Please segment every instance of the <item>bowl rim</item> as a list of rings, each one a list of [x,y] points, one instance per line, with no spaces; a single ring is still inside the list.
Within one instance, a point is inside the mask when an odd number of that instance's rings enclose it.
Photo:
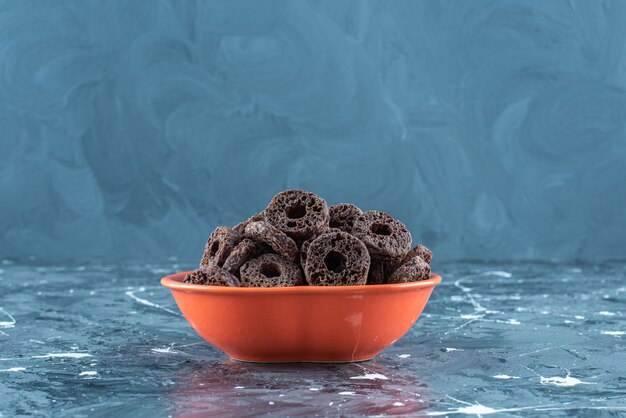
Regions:
[[[374,285],[338,286],[300,286],[269,288],[235,287],[204,285],[183,283],[184,277],[191,271],[185,271],[176,273],[163,277],[160,281],[161,285],[172,290],[184,291],[198,293],[239,294],[322,294],[326,294],[330,293],[334,294],[349,293],[369,293],[394,292],[428,288],[437,286],[443,279],[439,274],[431,273],[429,279],[415,282]]]

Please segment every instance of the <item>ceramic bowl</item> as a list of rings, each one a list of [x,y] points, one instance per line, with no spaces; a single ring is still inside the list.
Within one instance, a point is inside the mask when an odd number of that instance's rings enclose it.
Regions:
[[[305,286],[278,288],[247,288],[208,286],[182,283],[187,271],[161,278],[161,284],[170,289],[183,315],[199,335],[235,360],[254,362],[349,362],[369,360],[403,336],[417,320],[425,306],[434,288],[442,280],[438,274],[431,274],[429,280],[397,284],[327,287]]]

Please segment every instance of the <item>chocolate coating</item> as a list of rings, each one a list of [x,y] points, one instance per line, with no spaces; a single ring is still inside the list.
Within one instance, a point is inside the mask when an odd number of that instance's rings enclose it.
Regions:
[[[207,241],[199,267],[212,266],[222,267],[225,261],[235,247],[243,238],[240,234],[229,228],[223,226],[219,226],[212,232]]]
[[[337,228],[346,232],[351,233],[353,228],[354,222],[363,212],[355,205],[347,203],[343,203],[335,205],[329,207],[329,226],[332,228]]]
[[[303,242],[313,236],[318,234],[329,226],[329,209],[325,200],[313,193],[300,190],[288,190],[277,194],[273,198],[264,212],[267,221],[282,231],[297,242]]]
[[[291,261],[296,261],[298,257],[298,248],[295,242],[284,233],[266,221],[250,222],[245,229],[245,236],[256,241],[262,242],[268,245],[278,254]]]
[[[371,258],[369,270],[367,280],[367,284],[384,284],[385,282],[384,266],[382,261],[374,258]]]
[[[265,220],[264,212],[260,212],[251,216],[251,217],[244,221],[239,223],[232,228],[234,231],[242,235],[245,233],[245,228],[248,224],[252,222],[261,221]]]
[[[238,275],[240,267],[246,262],[264,252],[264,246],[245,237],[232,251],[224,263],[223,268],[234,275]]]
[[[341,231],[340,229],[336,228],[328,228],[321,232],[321,233],[314,236],[305,241],[300,247],[300,263],[303,269],[305,268],[307,256],[308,254],[308,249],[312,241],[320,235],[329,232],[337,232]]]
[[[398,268],[391,276],[388,281],[388,283],[399,283],[420,281],[428,279],[430,275],[430,265],[419,256],[415,256]]]
[[[366,284],[370,262],[370,257],[366,247],[359,239],[343,231],[323,233],[310,244],[305,268],[305,276],[309,285],[322,286],[332,286],[361,285]]]
[[[404,257],[403,261],[405,262],[416,256],[421,257],[426,263],[430,264],[432,259],[432,252],[428,248],[421,244],[417,244],[414,248],[410,250],[408,254]]]
[[[244,287],[278,287],[297,286],[303,284],[303,276],[302,272],[297,264],[291,261],[285,259],[276,254],[264,254],[245,263],[240,269],[241,277],[241,285]]]
[[[366,211],[355,220],[352,233],[365,244],[371,256],[384,260],[402,259],[407,254],[410,249],[411,241],[411,235],[406,226],[386,213],[377,211]]]
[[[199,268],[185,276],[184,281],[185,283],[194,284],[218,286],[222,286],[237,287],[241,285],[238,279],[227,271],[220,267],[214,265]]]

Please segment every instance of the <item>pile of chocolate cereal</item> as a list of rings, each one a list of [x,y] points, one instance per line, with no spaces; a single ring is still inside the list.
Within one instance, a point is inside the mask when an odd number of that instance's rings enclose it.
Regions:
[[[430,274],[431,251],[420,243],[411,249],[412,237],[405,225],[384,212],[374,211],[362,211],[354,205],[346,203],[328,206],[325,200],[313,193],[301,190],[287,190],[275,195],[265,210],[232,228],[220,226],[214,230],[207,241],[199,268],[185,276],[185,283],[221,286],[257,287],[316,286],[338,286],[410,282],[428,279]]]

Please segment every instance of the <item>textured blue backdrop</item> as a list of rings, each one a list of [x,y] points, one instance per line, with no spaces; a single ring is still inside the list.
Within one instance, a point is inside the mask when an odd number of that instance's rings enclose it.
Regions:
[[[207,234],[217,224],[231,224],[263,208],[273,194],[284,188],[303,187],[323,195],[331,203],[351,201],[366,209],[382,209],[398,217],[442,259],[619,258],[626,257],[626,1],[381,1],[242,2],[114,1],[0,1],[0,256],[198,256]]]

